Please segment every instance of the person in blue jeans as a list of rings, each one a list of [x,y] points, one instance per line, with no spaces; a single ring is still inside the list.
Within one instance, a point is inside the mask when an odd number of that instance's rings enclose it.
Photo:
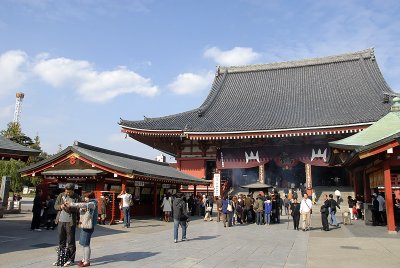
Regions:
[[[232,225],[232,214],[233,210],[231,211],[229,211],[228,206],[231,205],[230,208],[233,209],[233,205],[231,200],[226,196],[225,195],[222,201],[222,214],[224,227],[226,227],[227,222],[228,223],[228,227],[231,227]]]
[[[272,205],[270,196],[267,196],[267,198],[265,202],[264,203],[265,222],[265,224],[270,225],[271,217],[270,219],[272,209]]]
[[[173,211],[174,227],[174,243],[178,243],[178,230],[180,225],[182,229],[182,240],[180,241],[186,241],[187,239],[186,235],[188,216],[186,201],[182,193],[177,193],[172,206]]]
[[[340,210],[340,207],[337,202],[337,201],[333,199],[333,195],[331,194],[330,193],[329,198],[330,205],[328,209],[330,216],[330,225],[335,226],[339,226],[337,222],[336,215],[336,208],[337,206]]]
[[[122,199],[122,205],[121,207],[123,212],[124,228],[130,228],[130,206],[132,202],[132,195],[126,192],[127,191],[123,191],[116,197]]]

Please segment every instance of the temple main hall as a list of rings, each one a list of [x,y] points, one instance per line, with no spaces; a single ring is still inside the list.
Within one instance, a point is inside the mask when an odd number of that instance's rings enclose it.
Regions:
[[[259,181],[273,186],[282,187],[305,185],[309,191],[316,186],[340,185],[345,186],[355,186],[355,177],[342,166],[330,164],[331,150],[328,143],[342,139],[362,131],[387,114],[390,110],[392,97],[396,95],[387,84],[379,68],[373,49],[367,49],[362,51],[326,57],[274,63],[227,67],[217,66],[214,80],[208,96],[200,107],[177,114],[135,121],[120,119],[121,130],[134,139],[175,157],[177,162],[177,170],[205,180],[211,180],[217,173],[234,190],[244,185]]]

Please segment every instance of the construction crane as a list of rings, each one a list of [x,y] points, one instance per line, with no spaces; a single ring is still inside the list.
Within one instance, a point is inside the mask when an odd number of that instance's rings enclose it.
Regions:
[[[16,95],[16,101],[14,114],[14,118],[13,123],[17,123],[20,124],[20,123],[21,105],[24,98],[24,93],[20,92],[17,92]]]

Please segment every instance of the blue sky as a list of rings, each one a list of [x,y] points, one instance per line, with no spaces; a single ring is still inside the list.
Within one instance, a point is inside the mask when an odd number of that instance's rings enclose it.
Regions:
[[[225,66],[285,61],[339,54],[374,47],[378,63],[387,82],[393,90],[400,92],[400,1],[278,1],[256,0],[205,1],[175,0],[143,1],[127,0],[1,0],[0,8],[0,129],[4,129],[13,118],[16,92],[21,91],[26,94],[22,106],[21,121],[23,132],[32,137],[39,133],[43,149],[49,153],[56,153],[60,143],[64,149],[76,140],[98,146],[153,159],[159,152],[129,138],[125,140],[118,125],[119,118],[134,120],[173,114],[198,107],[207,96],[217,65]]]

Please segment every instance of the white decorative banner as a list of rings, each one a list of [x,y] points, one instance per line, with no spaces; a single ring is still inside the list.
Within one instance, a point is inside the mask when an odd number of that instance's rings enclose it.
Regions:
[[[215,173],[214,176],[213,180],[214,190],[214,197],[219,197],[220,195],[220,175],[219,173]]]

